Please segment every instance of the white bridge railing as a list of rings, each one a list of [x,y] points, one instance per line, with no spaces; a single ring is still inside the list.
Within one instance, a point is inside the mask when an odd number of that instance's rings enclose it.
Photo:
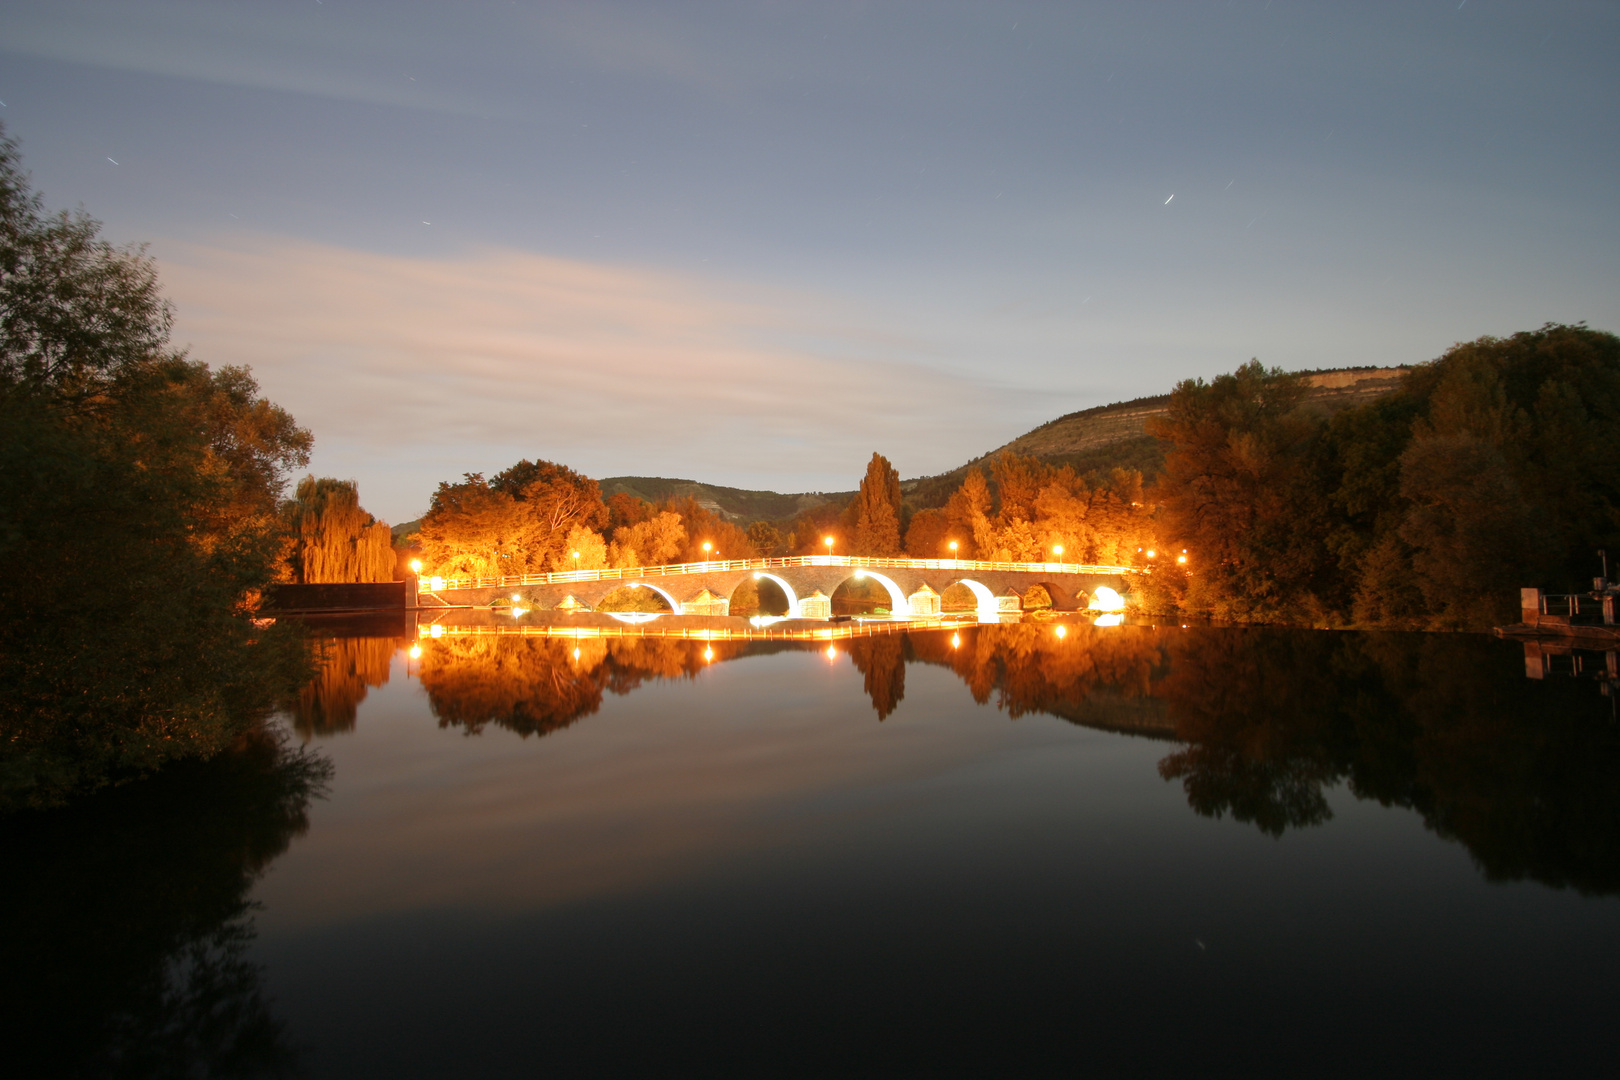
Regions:
[[[1012,571],[1051,574],[1096,574],[1117,575],[1146,573],[1145,568],[1054,562],[1036,563],[954,559],[889,558],[828,555],[814,555],[755,559],[721,560],[648,566],[608,568],[492,577],[422,577],[418,579],[418,594],[459,589],[554,584],[688,575],[728,571],[766,570],[795,567],[830,567],[915,569],[965,571]]]

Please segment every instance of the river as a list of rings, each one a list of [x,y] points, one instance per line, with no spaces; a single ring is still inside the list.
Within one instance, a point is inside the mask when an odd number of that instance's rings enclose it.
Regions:
[[[45,999],[30,1030],[101,1047],[98,1060],[208,1063],[218,1073],[342,1076],[831,1076],[1561,1074],[1614,1061],[1620,1034],[1613,1020],[1620,955],[1620,731],[1602,656],[1529,679],[1521,646],[1482,637],[1138,625],[1098,627],[1079,619],[867,633],[827,640],[691,640],[633,628],[567,633],[493,619],[431,633],[326,628],[328,664],[254,760],[198,768],[147,793],[118,791],[42,840],[82,852],[22,866],[34,882],[7,917],[35,926]],[[220,790],[220,821],[192,821],[187,797]]]

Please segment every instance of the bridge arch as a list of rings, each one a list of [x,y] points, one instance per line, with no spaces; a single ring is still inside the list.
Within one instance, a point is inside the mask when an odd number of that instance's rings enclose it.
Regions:
[[[665,589],[646,581],[627,582],[628,587],[635,588],[639,587],[651,590],[660,595],[669,605],[672,613],[676,615],[684,614],[681,603],[669,592]]]
[[[963,578],[952,583],[964,585],[972,592],[977,602],[977,618],[982,622],[999,622],[999,612],[997,599],[995,593],[983,583],[971,579]]]
[[[779,575],[763,571],[756,571],[753,575],[754,580],[768,579],[777,585],[785,595],[788,605],[787,618],[797,619],[802,617],[799,597],[791,584]]]
[[[904,619],[910,617],[910,608],[908,596],[891,578],[866,568],[857,568],[851,576],[856,579],[870,578],[884,586],[891,599],[891,619]]]

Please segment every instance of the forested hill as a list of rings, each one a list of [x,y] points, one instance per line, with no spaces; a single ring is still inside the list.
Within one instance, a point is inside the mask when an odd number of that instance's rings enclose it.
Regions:
[[[1119,467],[1138,469],[1149,481],[1158,475],[1164,460],[1163,444],[1146,432],[1147,419],[1165,413],[1171,397],[1166,394],[1086,409],[1057,418],[946,473],[901,482],[905,503],[915,508],[941,506],[972,467],[982,467],[1005,450],[1051,463],[1072,465],[1081,472]],[[690,497],[706,508],[735,521],[782,521],[825,504],[845,505],[855,492],[782,493],[731,488],[684,479],[624,476],[600,480],[603,497],[624,493],[655,503]],[[1359,368],[1304,373],[1310,388],[1305,402],[1328,412],[1368,401],[1392,391],[1408,368]]]
[[[985,466],[1003,451],[1033,457],[1052,464],[1071,465],[1082,473],[1119,467],[1137,469],[1149,482],[1158,476],[1164,462],[1164,445],[1146,432],[1148,418],[1166,413],[1172,397],[1166,394],[1086,409],[1057,418],[944,474],[905,481],[901,486],[908,503],[920,507],[941,506],[972,468]],[[1302,373],[1309,388],[1304,405],[1329,413],[1370,401],[1393,391],[1409,367],[1322,370]]]
[[[603,498],[623,493],[657,504],[690,497],[706,509],[730,519],[744,522],[785,520],[807,510],[830,503],[843,506],[853,497],[855,491],[784,494],[772,491],[757,491],[707,484],[691,480],[654,477],[619,476],[599,481]]]

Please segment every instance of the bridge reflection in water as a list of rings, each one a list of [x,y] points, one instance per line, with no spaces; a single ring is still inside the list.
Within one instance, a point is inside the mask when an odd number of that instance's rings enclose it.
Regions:
[[[501,625],[493,615],[484,622],[428,625],[375,646],[334,646],[343,677],[326,679],[293,719],[307,739],[334,730],[328,718],[351,718],[366,689],[388,679],[388,657],[404,654],[405,674],[419,682],[439,725],[473,734],[500,728],[526,738],[549,736],[596,714],[610,695],[627,695],[656,680],[696,680],[712,666],[785,651],[816,654],[817,662],[852,665],[880,722],[927,722],[904,711],[908,668],[948,669],[976,701],[1015,719],[1043,714],[1091,729],[1164,741],[1159,775],[1180,785],[1195,813],[1245,822],[1271,836],[1331,821],[1330,790],[1346,788],[1357,797],[1416,810],[1438,834],[1463,843],[1489,880],[1531,879],[1588,893],[1620,893],[1620,737],[1607,700],[1591,682],[1526,679],[1518,645],[1467,635],[1380,634],[1140,625],[1099,627],[1082,618],[916,629],[881,623],[831,625],[808,631],[647,629],[628,625]]]

